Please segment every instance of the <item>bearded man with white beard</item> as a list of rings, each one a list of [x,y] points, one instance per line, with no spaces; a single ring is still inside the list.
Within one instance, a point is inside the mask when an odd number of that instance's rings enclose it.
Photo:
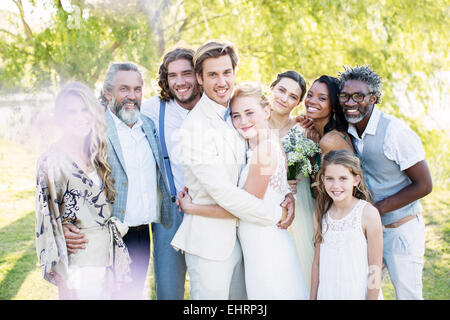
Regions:
[[[111,168],[114,180],[115,200],[112,206],[113,214],[129,227],[128,232],[123,238],[132,260],[130,267],[131,281],[125,288],[121,288],[119,299],[143,299],[143,293],[150,257],[150,240],[149,223],[159,223],[165,228],[171,228],[173,212],[176,208],[172,204],[162,154],[155,126],[151,119],[140,113],[143,88],[143,79],[141,73],[134,63],[112,63],[107,72],[100,98],[101,102],[106,108],[105,115],[108,125],[108,162]],[[64,233],[69,253],[82,249],[87,241],[84,236],[72,225],[64,225]]]

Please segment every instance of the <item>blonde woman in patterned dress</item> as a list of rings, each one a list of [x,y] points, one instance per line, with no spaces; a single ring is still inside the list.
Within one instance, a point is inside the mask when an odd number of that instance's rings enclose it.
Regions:
[[[61,138],[44,152],[38,160],[37,169],[36,208],[36,248],[40,266],[44,279],[59,287],[59,299],[104,299],[113,298],[113,292],[119,289],[121,283],[128,281],[129,256],[121,237],[127,232],[127,227],[111,216],[111,204],[114,200],[114,191],[110,168],[106,160],[107,155],[106,126],[103,109],[90,89],[82,83],[74,82],[65,86],[58,95],[55,102],[55,119],[62,132]],[[75,253],[68,252],[63,233],[63,224],[74,224],[85,233],[88,240],[85,250],[80,250]]]
[[[243,83],[237,87],[231,102],[231,115],[234,126],[243,137],[248,141],[249,147],[247,154],[247,165],[242,169],[239,180],[240,187],[267,203],[267,208],[271,208],[282,202],[286,194],[290,192],[286,172],[286,159],[277,135],[269,127],[267,121],[270,115],[269,100],[264,96],[262,86],[255,83]],[[282,211],[280,206],[279,214],[272,218],[273,224],[265,226],[243,220],[239,220],[238,235],[242,249],[244,261],[246,290],[249,299],[308,299],[308,292],[293,239],[288,230],[278,228],[277,223],[282,219]],[[224,209],[217,205],[205,205],[193,204],[190,197],[187,193],[182,192],[178,196],[179,203],[185,213],[224,219],[234,217]]]

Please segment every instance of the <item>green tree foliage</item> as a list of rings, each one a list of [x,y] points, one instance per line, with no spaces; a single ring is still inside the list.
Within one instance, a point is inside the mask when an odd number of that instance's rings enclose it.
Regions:
[[[18,21],[17,18],[7,21],[16,26],[16,34],[3,31],[6,36],[0,40],[0,73],[1,77],[0,88],[4,91],[14,88],[20,87],[34,90],[51,85],[62,83],[70,79],[84,81],[93,86],[112,60],[121,59],[131,60],[145,65],[160,58],[155,55],[152,34],[147,22],[147,18],[142,9],[137,3],[106,1],[96,5],[84,3],[88,1],[74,1],[63,6],[63,1],[45,1],[46,6],[54,10],[51,24],[42,30],[36,31],[32,30],[26,21],[26,16]],[[22,7],[22,0],[13,0],[18,8]]]
[[[303,74],[309,83],[322,74],[335,75],[344,70],[342,66],[371,65],[383,79],[383,95],[381,103],[383,110],[405,119],[421,136],[434,139],[433,145],[442,145],[448,156],[448,136],[438,127],[430,134],[410,110],[420,110],[420,116],[426,115],[431,107],[432,96],[448,94],[448,83],[437,84],[429,80],[449,73],[449,0],[367,0],[363,1],[351,0],[138,0],[123,1],[103,0],[41,0],[52,13],[52,20],[44,29],[34,30],[27,22],[28,17],[23,9],[25,1],[36,7],[36,0],[9,0],[16,14],[2,14],[4,20],[11,28],[0,26],[0,90],[4,92],[14,90],[34,90],[51,85],[58,85],[69,79],[83,80],[92,86],[99,84],[111,60],[127,60],[136,62],[146,69],[146,84],[156,78],[159,64],[164,53],[177,45],[197,47],[208,39],[227,39],[238,47],[241,60],[236,80],[257,80],[269,84],[278,72],[293,68]],[[146,90],[146,96],[155,93],[155,87]],[[409,104],[419,105],[418,108],[409,109]]]
[[[99,75],[111,60],[123,59],[135,61],[147,68],[154,76],[161,57],[168,49],[180,43],[196,46],[211,38],[228,39],[238,46],[241,57],[240,78],[269,82],[276,72],[286,69],[296,69],[310,80],[324,73],[335,75],[342,70],[342,65],[370,64],[388,82],[400,79],[406,80],[409,90],[424,86],[423,75],[428,76],[439,70],[448,70],[448,37],[450,28],[448,16],[448,1],[388,1],[275,0],[222,0],[174,1],[169,0],[137,1],[115,1],[111,0],[95,1],[46,1],[46,5],[56,11],[51,24],[43,30],[36,32],[30,28],[22,9],[21,17],[9,17],[8,22],[17,26],[15,35],[3,31],[0,54],[2,89],[18,86],[24,87],[59,82],[74,77],[92,84],[99,80]],[[19,8],[23,6],[21,0],[9,0]],[[22,81],[24,74],[29,74],[27,83]],[[388,84],[385,88],[387,95],[390,89]]]

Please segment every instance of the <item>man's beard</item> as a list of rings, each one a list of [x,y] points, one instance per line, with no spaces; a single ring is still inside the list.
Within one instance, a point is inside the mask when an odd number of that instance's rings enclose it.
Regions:
[[[356,109],[354,108],[343,107],[344,115],[347,122],[352,124],[356,124],[363,120],[367,115],[370,111],[372,109],[368,106],[364,113],[361,107],[357,107],[355,108],[359,111],[359,115],[357,116],[350,116],[346,113],[346,109]]]
[[[194,101],[197,96],[198,92],[193,93],[192,95],[185,99],[179,99],[175,94],[174,96],[176,101],[180,103],[189,103],[193,101]]]
[[[137,101],[137,100],[130,99],[126,99],[119,103],[113,98],[112,102],[113,104],[113,109],[115,110],[116,116],[126,124],[129,125],[136,123],[140,116],[140,106]],[[124,105],[131,102],[135,103],[136,109],[128,109],[124,108]]]
[[[170,89],[172,95],[177,102],[187,104],[185,103],[189,103],[195,100],[200,92],[199,90],[199,86],[198,85],[194,85],[193,87],[192,94],[188,97],[184,99],[180,99],[177,95],[175,89]]]

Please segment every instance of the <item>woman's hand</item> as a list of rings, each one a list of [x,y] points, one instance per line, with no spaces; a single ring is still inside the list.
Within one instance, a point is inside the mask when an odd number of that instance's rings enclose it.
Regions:
[[[313,128],[310,128],[305,130],[305,137],[315,142],[315,143],[319,143],[320,141],[320,136],[317,130]]]
[[[309,118],[305,115],[300,115],[296,117],[296,122],[298,122],[302,128],[307,129],[314,128],[314,122]]]
[[[188,192],[188,188],[185,187],[183,191],[181,191],[177,194],[177,198],[176,203],[179,207],[179,212],[183,211],[189,213],[189,208],[192,203],[192,199],[189,195]]]
[[[297,193],[297,184],[300,180],[301,182],[301,178],[300,178],[293,180],[289,180],[287,181],[290,187],[292,193],[295,194]]]

